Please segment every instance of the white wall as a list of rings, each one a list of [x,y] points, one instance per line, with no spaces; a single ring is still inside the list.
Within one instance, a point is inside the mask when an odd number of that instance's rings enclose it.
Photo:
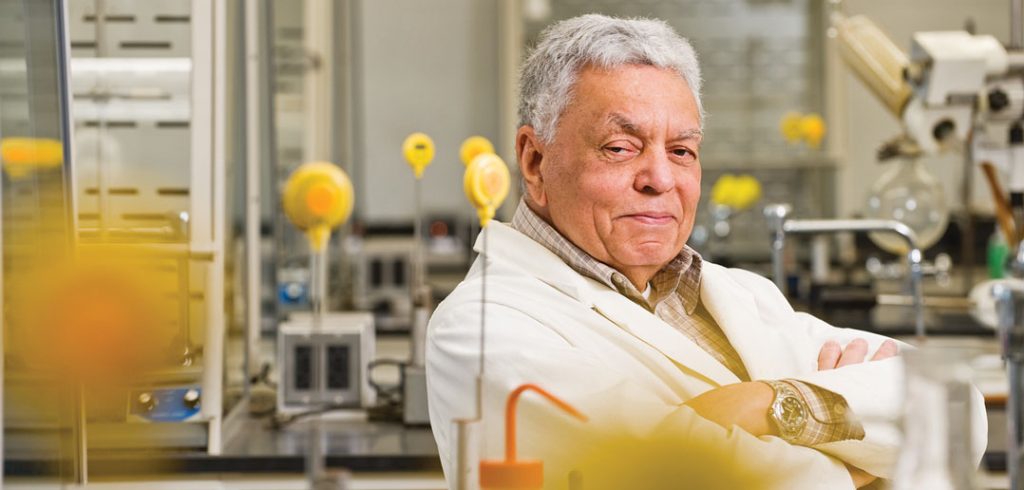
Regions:
[[[423,177],[425,211],[470,209],[462,191],[463,166],[458,157],[459,146],[466,137],[479,133],[495,142],[499,125],[498,62],[498,6],[495,0],[362,0],[361,5],[359,43],[353,48],[361,50],[361,73],[357,73],[362,107],[357,114],[355,123],[363,128],[362,173],[356,187],[360,215],[371,221],[410,220],[414,211],[412,172],[402,157],[401,144],[408,134],[419,130],[433,137],[437,155]]]

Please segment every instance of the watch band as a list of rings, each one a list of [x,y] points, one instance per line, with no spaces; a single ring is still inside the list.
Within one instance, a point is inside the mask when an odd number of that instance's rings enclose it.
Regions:
[[[774,390],[774,398],[767,413],[776,426],[782,439],[792,443],[800,436],[807,424],[810,411],[807,404],[796,390],[790,384],[781,381],[767,380],[763,382],[769,385]]]

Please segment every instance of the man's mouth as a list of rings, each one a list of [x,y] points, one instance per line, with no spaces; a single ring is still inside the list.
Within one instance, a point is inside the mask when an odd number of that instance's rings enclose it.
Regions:
[[[669,213],[655,212],[642,212],[626,215],[623,217],[648,225],[663,225],[673,223],[675,222],[675,216]]]

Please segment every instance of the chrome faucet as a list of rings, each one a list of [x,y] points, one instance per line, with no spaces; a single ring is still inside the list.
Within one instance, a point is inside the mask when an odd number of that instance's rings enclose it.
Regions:
[[[909,251],[907,257],[909,265],[911,290],[915,317],[915,333],[919,341],[923,340],[926,334],[924,315],[922,283],[922,255],[915,232],[905,224],[895,220],[861,219],[818,219],[806,220],[789,218],[793,208],[788,204],[770,204],[765,206],[764,213],[773,236],[772,243],[772,271],[774,282],[783,293],[787,294],[783,258],[786,234],[816,234],[846,232],[890,232],[898,234],[907,242]]]

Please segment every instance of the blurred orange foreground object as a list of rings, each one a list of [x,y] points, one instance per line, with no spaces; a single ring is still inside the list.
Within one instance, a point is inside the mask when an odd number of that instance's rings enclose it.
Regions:
[[[6,173],[13,178],[25,177],[34,170],[52,168],[61,166],[63,162],[63,145],[60,139],[9,137],[0,139],[0,160]]]
[[[534,390],[565,411],[582,421],[588,421],[587,417],[570,405],[535,384],[524,384],[515,389],[508,397],[505,416],[505,460],[485,460],[480,462],[480,485],[483,490],[525,490],[539,489],[543,487],[543,462],[539,460],[532,460],[516,461],[516,407],[520,395],[527,390]]]

